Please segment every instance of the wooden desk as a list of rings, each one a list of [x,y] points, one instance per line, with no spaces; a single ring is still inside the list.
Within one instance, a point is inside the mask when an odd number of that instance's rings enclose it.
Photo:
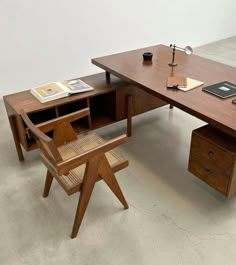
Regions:
[[[88,92],[75,94],[71,96],[44,103],[40,103],[28,90],[8,95],[3,97],[11,128],[15,145],[19,160],[23,162],[24,158],[21,146],[27,151],[31,151],[37,147],[35,142],[28,138],[26,131],[26,127],[20,115],[22,109],[30,116],[28,117],[36,124],[86,107],[90,107],[90,116],[72,124],[77,133],[78,133],[101,127],[127,118],[127,132],[128,136],[131,136],[131,119],[132,115],[136,115],[167,104],[167,103],[125,82],[118,78],[113,76],[109,82],[106,82],[104,73],[96,74],[81,78],[83,80],[94,88],[94,90]]]
[[[175,68],[168,65],[172,57],[172,52],[171,48],[163,45],[149,47],[93,59],[92,63],[103,69],[107,72],[106,76],[109,81],[110,73],[135,86],[161,99],[206,122],[219,130],[214,130],[207,128],[195,134],[205,141],[201,146],[205,146],[206,141],[211,141],[209,134],[206,130],[214,134],[214,141],[208,146],[217,146],[215,153],[211,150],[203,150],[207,153],[200,158],[204,160],[209,152],[211,167],[216,167],[217,160],[221,165],[219,178],[214,179],[215,176],[210,169],[207,164],[205,169],[203,163],[195,163],[200,157],[196,153],[204,151],[193,142],[194,147],[190,157],[189,170],[193,173],[218,190],[228,196],[236,192],[236,105],[232,103],[232,98],[222,99],[206,92],[202,91],[202,86],[186,92],[180,90],[170,89],[166,89],[167,77],[171,75],[181,75],[196,79],[204,82],[204,86],[227,80],[228,82],[236,83],[236,68],[194,55],[188,56],[182,51],[177,50],[175,58],[178,64]],[[153,52],[153,58],[152,63],[145,63],[142,56],[144,52]],[[229,170],[224,162],[228,157],[232,160]],[[231,153],[225,157],[225,152]],[[191,162],[193,157],[194,164]],[[225,178],[227,180],[221,181]],[[204,132],[203,136],[200,135]]]
[[[236,84],[236,68],[194,55],[188,56],[182,51],[176,51],[176,62],[179,64],[175,67],[171,67],[167,65],[171,60],[172,52],[171,48],[163,45],[159,45],[150,47],[92,59],[93,63],[106,71],[141,89],[189,113],[231,135],[236,137],[236,109],[232,102],[232,98],[222,99],[202,91],[202,86],[186,92],[166,88],[167,77],[171,75],[182,75],[199,80],[204,82],[204,86],[226,80]],[[153,56],[152,64],[147,64],[143,63],[142,54],[147,51],[152,52]]]

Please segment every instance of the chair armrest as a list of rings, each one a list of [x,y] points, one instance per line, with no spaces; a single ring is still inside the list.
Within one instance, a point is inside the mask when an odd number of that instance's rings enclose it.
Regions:
[[[86,163],[93,157],[98,155],[102,153],[106,154],[105,153],[113,149],[126,141],[127,137],[124,133],[123,135],[107,141],[105,143],[101,144],[95,148],[92,149],[82,154],[78,155],[66,160],[57,163],[57,170],[59,175],[62,175],[67,173],[71,170],[81,165]]]
[[[36,125],[36,127],[45,133],[50,131],[53,130],[58,127],[63,123],[70,123],[76,120],[89,115],[90,113],[90,112],[89,108],[85,108],[83,109],[75,112],[69,113],[71,114],[64,115],[60,117],[49,120]]]

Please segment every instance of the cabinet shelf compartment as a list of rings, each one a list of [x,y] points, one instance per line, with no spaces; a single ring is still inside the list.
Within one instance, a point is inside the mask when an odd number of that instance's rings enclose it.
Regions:
[[[62,116],[82,109],[88,107],[88,99],[82,99],[84,100],[80,100],[72,102],[57,106],[58,116]]]
[[[55,108],[51,108],[49,109],[43,110],[36,112],[28,113],[28,115],[30,119],[34,124],[38,124],[49,120],[52,119],[56,118],[57,116]]]
[[[76,111],[81,110],[87,107],[89,107],[89,102],[87,98],[78,101],[72,102],[58,106],[57,109],[58,116],[62,116]],[[84,117],[71,123],[74,130],[78,133],[89,130],[91,126],[90,125],[90,116],[86,116],[88,117]]]
[[[90,98],[90,103],[91,123],[92,129],[98,128],[105,125],[112,123],[116,121],[116,111],[115,107],[116,97],[116,93],[117,92],[113,91],[108,93],[93,97]]]

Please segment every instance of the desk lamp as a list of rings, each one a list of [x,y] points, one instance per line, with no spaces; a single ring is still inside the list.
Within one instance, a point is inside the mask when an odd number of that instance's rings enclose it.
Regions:
[[[174,49],[172,51],[172,62],[168,64],[170,65],[168,66],[177,66],[177,63],[175,63],[175,51],[176,49],[186,51],[184,52],[188,55],[191,55],[193,53],[193,49],[189,46],[187,46],[184,48],[179,47],[174,44],[170,44],[170,48]]]

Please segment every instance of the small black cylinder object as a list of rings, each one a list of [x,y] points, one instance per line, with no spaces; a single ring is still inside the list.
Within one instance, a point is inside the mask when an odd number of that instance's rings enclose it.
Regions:
[[[151,61],[153,56],[154,55],[150,52],[144,52],[143,55],[143,60],[146,61]]]

